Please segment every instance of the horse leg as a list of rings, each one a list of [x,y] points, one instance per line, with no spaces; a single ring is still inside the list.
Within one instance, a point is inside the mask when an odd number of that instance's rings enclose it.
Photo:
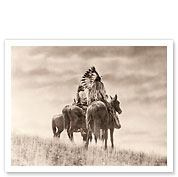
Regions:
[[[73,130],[71,130],[71,141],[74,141],[73,134]]]
[[[91,132],[90,124],[87,131],[87,137],[85,145],[85,148],[88,149],[89,141],[90,138],[92,133]]]
[[[92,132],[90,130],[89,137],[90,143],[92,140]]]
[[[102,130],[101,140],[104,141],[105,137],[104,139],[105,136],[105,133],[103,129]]]
[[[95,143],[97,143],[97,138],[95,134]]]
[[[89,132],[87,132],[87,137],[85,145],[85,148],[88,149],[89,141],[89,135],[88,137]]]
[[[70,119],[70,126],[69,130],[70,136],[71,141],[73,141],[73,133],[75,128],[77,124],[78,119],[78,115],[74,112],[70,110],[68,114],[68,115]]]
[[[110,136],[112,147],[113,149],[114,147],[114,143],[113,138],[114,128],[111,128],[110,131]]]
[[[52,128],[53,132],[55,138],[57,135],[56,131],[56,127],[54,127]]]
[[[71,141],[73,141],[73,128],[71,126],[68,130],[68,135]]]
[[[56,125],[54,119],[52,119],[52,128],[54,137],[56,137],[57,136],[56,131]]]
[[[105,132],[105,151],[107,148],[107,143],[108,133],[108,129],[106,127]]]
[[[73,131],[71,127],[70,126],[67,130],[67,133],[70,140],[73,141]]]
[[[70,136],[69,127],[67,129],[67,134],[70,140]]]
[[[63,130],[59,130],[59,127],[58,129],[58,133],[57,137],[60,138],[60,134],[61,134]]]
[[[72,120],[70,123],[69,133],[70,135],[70,140],[73,141],[74,140],[73,137],[74,128],[76,124],[76,120]]]

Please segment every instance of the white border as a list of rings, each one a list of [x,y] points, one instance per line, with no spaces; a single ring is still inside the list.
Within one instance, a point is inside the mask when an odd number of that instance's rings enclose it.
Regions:
[[[6,40],[5,43],[5,171],[8,172],[173,172],[173,41],[171,40]],[[58,167],[50,166],[11,166],[11,130],[11,113],[11,46],[167,46],[167,166],[82,166],[84,167],[76,166],[56,166]]]

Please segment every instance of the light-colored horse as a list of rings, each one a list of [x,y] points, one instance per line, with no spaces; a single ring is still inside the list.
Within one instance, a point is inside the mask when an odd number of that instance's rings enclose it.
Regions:
[[[63,130],[64,130],[65,126],[64,118],[62,114],[57,115],[53,116],[52,121],[52,128],[54,136],[55,137],[59,137],[60,139],[60,135]]]

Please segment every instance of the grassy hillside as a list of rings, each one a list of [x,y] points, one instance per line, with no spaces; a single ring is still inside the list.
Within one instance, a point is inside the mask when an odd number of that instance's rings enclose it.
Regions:
[[[71,143],[67,144],[57,139],[44,139],[37,137],[27,136],[13,135],[11,141],[12,145],[11,150],[11,161],[12,165],[17,166],[44,166],[42,165],[49,166],[73,166],[96,165],[107,165],[130,166],[128,165],[135,166],[163,166],[167,165],[167,158],[158,156],[141,153],[132,152],[132,151],[116,149],[112,150],[110,146],[106,152],[102,147],[96,146],[89,146],[89,149],[87,150],[84,149],[84,145],[75,145]]]

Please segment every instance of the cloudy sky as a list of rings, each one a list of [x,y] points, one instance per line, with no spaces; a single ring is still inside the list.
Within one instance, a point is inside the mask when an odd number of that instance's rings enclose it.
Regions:
[[[55,46],[43,47],[26,47],[14,46],[12,49],[12,59],[11,63],[12,77],[12,131],[25,134],[31,134],[48,137],[52,137],[51,124],[51,120],[52,116],[61,113],[62,108],[67,104],[71,104],[76,95],[76,91],[80,80],[85,71],[92,66],[95,66],[97,71],[101,75],[108,95],[114,96],[114,93],[118,95],[123,113],[119,116],[121,122],[122,128],[115,131],[115,144],[120,147],[152,152],[156,152],[166,154],[167,122],[167,109],[166,107],[167,97],[166,93],[167,89],[167,69],[167,60],[166,62],[167,51],[167,47],[143,47],[145,46],[137,47],[106,47],[91,47],[87,46],[83,47],[59,47]]]

